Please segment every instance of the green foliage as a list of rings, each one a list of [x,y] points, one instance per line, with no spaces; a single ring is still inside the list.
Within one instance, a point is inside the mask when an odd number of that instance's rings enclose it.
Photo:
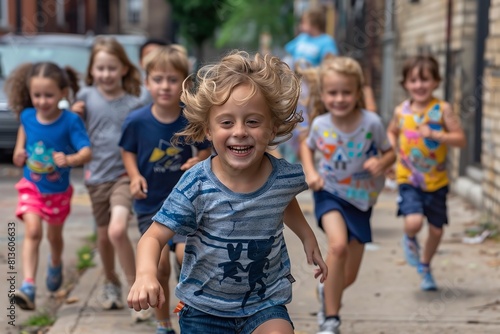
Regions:
[[[93,261],[93,251],[92,247],[88,245],[83,245],[77,252],[78,261],[77,264],[77,269],[80,270],[87,269],[87,268],[95,266],[95,264]]]
[[[55,317],[47,313],[40,313],[32,316],[27,319],[23,324],[23,326],[27,326],[44,327],[53,325],[55,321]]]
[[[222,21],[222,14],[221,10],[226,0],[213,0],[209,1],[205,0],[167,0],[171,5],[173,17],[179,25],[180,33],[189,41],[195,44],[195,46],[200,47],[204,41],[212,37],[217,27],[219,27]]]
[[[293,0],[269,0],[265,1],[257,0],[227,0],[225,5],[222,9],[222,16],[226,18],[221,28],[220,34],[216,43],[218,47],[228,46],[242,48],[248,47],[256,49],[259,45],[259,39],[262,33],[269,33],[272,37],[272,46],[282,46],[287,42],[293,38],[295,20],[293,12]]]

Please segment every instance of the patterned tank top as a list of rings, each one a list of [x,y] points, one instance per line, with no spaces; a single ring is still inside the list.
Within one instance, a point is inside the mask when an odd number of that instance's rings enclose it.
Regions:
[[[399,130],[398,147],[398,158],[396,168],[396,179],[399,184],[410,184],[427,192],[435,191],[447,185],[449,181],[446,168],[447,150],[447,146],[437,141],[421,137],[418,130],[419,126],[424,125],[430,126],[431,130],[440,132],[445,131],[443,117],[443,101],[433,98],[423,112],[417,114],[411,110],[409,99],[403,102],[401,111],[397,116]]]

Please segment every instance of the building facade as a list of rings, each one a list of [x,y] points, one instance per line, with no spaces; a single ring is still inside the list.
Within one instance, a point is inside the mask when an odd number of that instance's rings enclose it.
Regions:
[[[29,34],[46,32],[86,34],[138,34],[150,37],[172,40],[175,34],[168,2],[164,0],[0,0],[0,34],[11,33]]]

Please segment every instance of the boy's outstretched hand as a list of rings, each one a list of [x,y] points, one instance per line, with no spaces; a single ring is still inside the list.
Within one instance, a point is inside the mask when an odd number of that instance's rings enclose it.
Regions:
[[[165,302],[165,298],[163,289],[158,281],[156,277],[150,278],[146,276],[146,277],[136,279],[136,280],[129,292],[127,299],[128,306],[136,311],[145,310],[150,307],[157,308],[161,308]]]
[[[328,270],[327,266],[322,257],[319,247],[315,238],[311,240],[304,240],[304,249],[306,254],[307,260],[308,265],[315,265],[319,267],[315,269],[314,277],[317,278],[321,275],[320,282],[323,283],[326,279],[328,275]]]

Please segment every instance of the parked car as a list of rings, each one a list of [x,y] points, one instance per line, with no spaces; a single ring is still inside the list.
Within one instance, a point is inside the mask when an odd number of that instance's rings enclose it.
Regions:
[[[61,66],[71,66],[82,75],[82,80],[87,68],[92,44],[95,40],[95,36],[72,34],[50,34],[22,35],[8,34],[0,37],[0,154],[11,153],[15,145],[19,123],[16,116],[9,109],[4,89],[5,80],[18,65],[28,62],[51,61]],[[110,35],[118,40],[124,47],[131,61],[137,66],[139,62],[139,53],[140,47],[145,40],[145,36],[127,35]]]

